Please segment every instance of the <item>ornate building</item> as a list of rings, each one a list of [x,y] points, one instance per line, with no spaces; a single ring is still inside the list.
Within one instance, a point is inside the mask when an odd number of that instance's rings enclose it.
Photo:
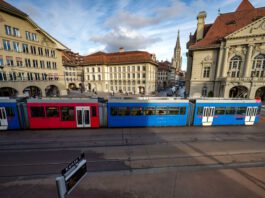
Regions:
[[[66,92],[63,74],[62,57],[62,51],[68,48],[51,36],[30,19],[28,15],[2,0],[0,2],[0,82],[0,96],[9,96],[24,95],[24,94],[35,97],[36,96],[47,96],[64,95]]]
[[[169,77],[170,73],[171,63],[167,61],[160,61],[162,62],[158,62],[158,67],[157,80],[157,84],[158,90],[163,89],[169,86]]]
[[[62,56],[64,71],[64,77],[66,88],[75,90],[75,89],[79,88],[79,89],[83,88],[84,74],[82,66],[79,65],[82,64],[84,60],[84,57],[80,55],[78,54],[80,53],[75,53],[71,51],[68,50],[63,52]]]
[[[178,34],[176,44],[174,50],[174,55],[172,59],[172,67],[175,68],[177,74],[180,70],[181,72],[182,60],[181,52],[180,37],[180,33],[178,30]]]
[[[188,50],[187,57],[187,66],[186,83],[187,93],[191,97],[209,96],[224,97],[236,97],[251,98],[260,97],[265,99],[265,14],[265,7],[258,8],[254,8],[252,4],[247,0],[243,0],[235,12],[220,14],[213,24],[205,24],[206,12],[200,12],[197,18],[197,29],[194,35],[190,35],[190,39],[187,45]]]
[[[155,55],[149,53],[144,51],[130,51],[126,52],[122,47],[119,52],[112,53],[98,52],[84,57],[84,62],[81,64],[84,68],[84,73],[85,79],[84,85],[87,91],[105,92],[109,93],[116,92],[138,94],[150,94],[156,91],[157,67],[158,65],[156,61]]]

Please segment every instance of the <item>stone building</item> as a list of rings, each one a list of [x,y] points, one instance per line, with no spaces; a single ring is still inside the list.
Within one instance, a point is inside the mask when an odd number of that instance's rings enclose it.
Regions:
[[[64,95],[66,92],[63,74],[62,58],[61,51],[68,48],[51,36],[30,19],[28,15],[9,4],[4,1],[0,1],[0,80],[0,96],[10,96],[23,95],[25,94],[31,96],[47,96]]]
[[[95,53],[84,57],[84,61],[81,65],[83,66],[85,79],[84,86],[87,91],[114,93],[121,92],[121,93],[144,94],[150,94],[156,91],[157,66],[155,55],[149,53],[144,51],[125,51],[122,47],[119,52],[110,53],[100,52]]]
[[[234,12],[221,14],[217,17],[214,23],[210,24],[205,24],[206,12],[200,12],[197,18],[197,29],[194,35],[190,35],[190,39],[187,45],[188,50],[187,57],[187,67],[186,82],[187,94],[192,97],[208,96],[225,97],[234,97],[251,98],[260,97],[265,99],[265,75],[264,71],[265,67],[265,7],[258,8],[254,8],[252,4],[247,0],[243,0]]]
[[[162,62],[158,62],[158,66],[157,81],[157,86],[158,90],[163,89],[164,89],[169,86],[169,77],[170,73],[171,63],[167,61],[160,61]]]
[[[180,33],[178,30],[178,34],[176,44],[174,50],[174,54],[172,60],[172,67],[175,68],[176,72],[176,75],[180,70],[181,72],[182,60],[181,52],[180,37]]]
[[[74,89],[72,90],[81,89],[83,86],[83,82],[84,78],[83,73],[84,75],[82,66],[79,65],[83,63],[84,57],[80,55],[78,54],[80,53],[75,53],[71,51],[67,50],[69,51],[64,51],[62,55],[63,64],[64,72],[64,76],[65,84],[67,89]]]

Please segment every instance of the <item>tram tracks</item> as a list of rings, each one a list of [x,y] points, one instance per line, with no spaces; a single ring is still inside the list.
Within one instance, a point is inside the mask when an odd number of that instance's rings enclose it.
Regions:
[[[174,170],[179,171],[191,171],[215,169],[240,168],[261,167],[265,167],[265,152],[248,152],[246,153],[243,152],[239,153],[227,153],[210,155],[210,154],[181,155],[157,157],[153,156],[143,157],[134,157],[128,156],[124,158],[116,159],[87,159],[87,167],[89,174],[94,174],[96,175],[101,174],[122,172],[123,173],[139,172],[139,173]],[[11,178],[21,179],[47,177],[58,175],[60,170],[70,162],[60,161],[56,162],[42,163],[31,163],[9,164],[0,164],[0,180]]]

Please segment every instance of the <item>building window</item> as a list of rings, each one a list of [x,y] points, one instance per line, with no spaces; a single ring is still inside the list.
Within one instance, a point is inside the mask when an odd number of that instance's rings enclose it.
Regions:
[[[92,72],[95,73],[95,68],[92,68]]]
[[[242,58],[239,56],[233,56],[235,57],[231,58],[229,66],[229,76],[235,78],[235,77],[238,78],[240,74],[240,71],[242,63]]]
[[[101,81],[101,75],[98,75],[98,80]]]
[[[89,72],[89,68],[87,68],[87,72]]]
[[[140,71],[140,66],[137,66],[137,71]]]
[[[4,65],[3,56],[0,55],[0,66],[3,66]]]
[[[22,67],[23,65],[23,63],[22,58],[17,57],[16,59],[17,65],[18,67]]]
[[[33,66],[34,68],[38,68],[38,61],[37,60],[33,60]]]
[[[95,80],[95,75],[92,76],[93,80],[94,82]]]
[[[26,34],[26,38],[27,40],[31,40],[31,36],[30,32],[26,31],[25,34]]]
[[[8,67],[9,66],[14,66],[14,64],[13,57],[7,56],[6,59]]]
[[[210,76],[210,67],[204,67],[203,70],[203,78],[209,78]]]
[[[43,56],[43,49],[40,47],[38,47],[38,51],[39,55]]]
[[[7,81],[7,77],[6,72],[0,72],[0,81]]]
[[[32,34],[32,39],[33,41],[37,41],[37,34],[33,33]]]
[[[98,72],[100,72],[100,67],[98,67]]]
[[[30,59],[25,59],[25,63],[26,67],[31,67],[31,64]]]
[[[45,64],[43,60],[40,61],[40,66],[42,69],[45,68]]]
[[[202,96],[205,97],[207,96],[207,87],[205,85],[202,89]]]
[[[29,53],[28,45],[26,44],[22,44],[22,48],[24,53]]]
[[[14,36],[19,37],[20,37],[20,33],[19,29],[14,27],[13,30]]]
[[[47,61],[46,65],[47,63],[47,69],[51,69],[51,62],[49,61]]]
[[[13,42],[13,48],[15,52],[19,52],[20,51],[19,47],[19,43],[14,41]]]
[[[55,51],[53,50],[51,50],[51,57],[55,58]]]
[[[45,54],[48,58],[49,56],[49,49],[45,49]]]
[[[57,63],[55,62],[52,63],[53,69],[57,69]]]
[[[7,35],[12,35],[12,33],[11,26],[5,25],[6,36]]]
[[[5,40],[3,39],[4,50],[9,51],[11,50],[10,42],[7,40]]]
[[[265,77],[264,71],[265,69],[265,55],[263,54],[259,54],[259,55],[255,57],[253,62],[251,76],[254,77]]]
[[[36,55],[36,47],[35,46],[31,46],[31,53],[35,55]]]

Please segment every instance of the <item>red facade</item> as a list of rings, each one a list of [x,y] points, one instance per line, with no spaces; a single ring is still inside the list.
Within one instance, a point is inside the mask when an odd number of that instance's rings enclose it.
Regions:
[[[78,103],[69,101],[65,102],[32,102],[28,101],[27,106],[30,128],[33,129],[56,128],[99,128],[100,123],[99,114],[99,105],[97,102],[93,103],[79,102]]]

